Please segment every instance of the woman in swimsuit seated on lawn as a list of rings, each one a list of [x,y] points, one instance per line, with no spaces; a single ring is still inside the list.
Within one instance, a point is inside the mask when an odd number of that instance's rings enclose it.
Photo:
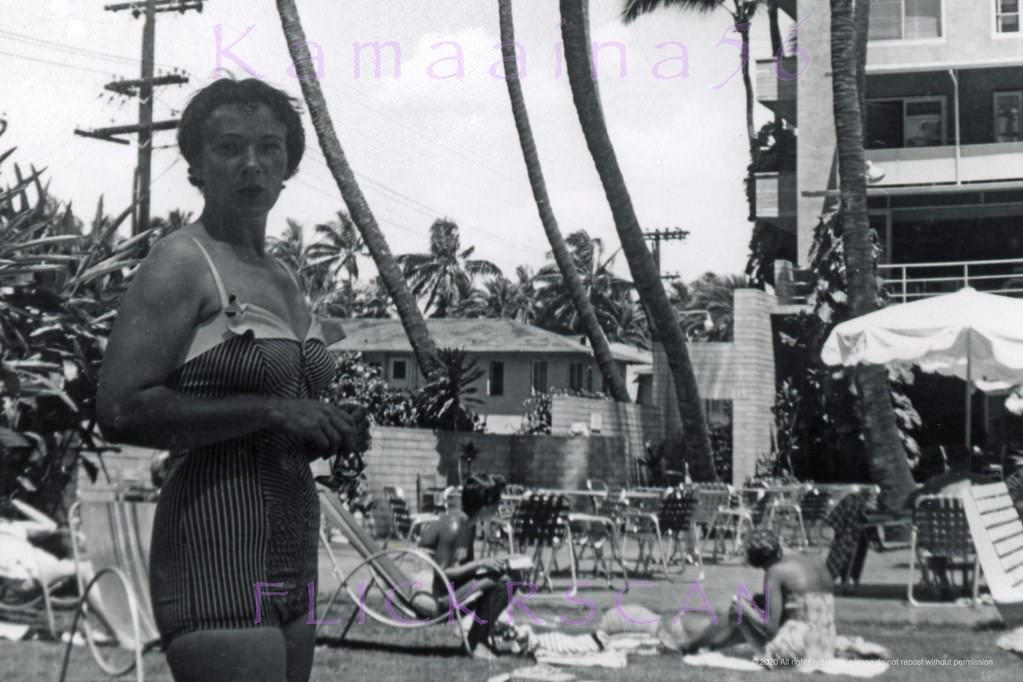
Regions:
[[[831,575],[820,560],[783,549],[777,534],[769,530],[755,530],[748,537],[745,548],[747,561],[751,566],[765,570],[763,594],[754,596],[754,604],[744,601],[734,601],[727,620],[709,627],[682,647],[685,652],[695,652],[701,649],[722,649],[745,641],[761,654],[766,665],[790,665],[801,660],[821,661],[834,657],[836,635]]]

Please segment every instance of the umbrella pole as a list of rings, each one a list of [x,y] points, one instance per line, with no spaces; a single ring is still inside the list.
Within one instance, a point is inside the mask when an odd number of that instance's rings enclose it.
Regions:
[[[971,449],[972,433],[972,391],[973,387],[971,373],[971,335],[968,331],[966,344],[967,356],[966,381],[965,403],[966,401],[965,428],[965,443],[968,453],[968,457],[972,457]]]

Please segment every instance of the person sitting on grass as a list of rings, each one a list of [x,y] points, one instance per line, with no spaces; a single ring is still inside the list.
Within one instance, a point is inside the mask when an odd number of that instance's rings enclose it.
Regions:
[[[476,613],[466,639],[476,658],[491,658],[496,656],[498,639],[509,629],[496,621],[509,604],[509,581],[522,579],[518,573],[509,569],[507,558],[494,557],[478,560],[474,559],[474,543],[477,533],[477,524],[490,518],[497,512],[504,484],[502,479],[484,474],[471,476],[462,487],[462,509],[449,511],[424,529],[419,546],[430,551],[457,593],[462,594],[466,590],[482,592],[481,596],[466,608]],[[439,576],[435,576],[433,587],[434,596],[445,600],[449,594]]]
[[[680,648],[686,653],[693,653],[703,649],[721,649],[745,642],[752,646],[770,664],[783,664],[809,660],[822,661],[835,656],[836,636],[832,580],[821,560],[783,549],[778,535],[771,530],[759,529],[750,533],[744,546],[748,565],[765,570],[763,593],[754,597],[753,603],[734,599],[727,620],[710,626]]]

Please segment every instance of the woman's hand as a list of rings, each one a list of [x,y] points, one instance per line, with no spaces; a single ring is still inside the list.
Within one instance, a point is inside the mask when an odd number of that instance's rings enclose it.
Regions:
[[[356,405],[339,406],[313,399],[281,399],[274,404],[271,410],[271,421],[273,428],[300,440],[311,458],[362,451],[369,446],[369,420],[365,409]]]

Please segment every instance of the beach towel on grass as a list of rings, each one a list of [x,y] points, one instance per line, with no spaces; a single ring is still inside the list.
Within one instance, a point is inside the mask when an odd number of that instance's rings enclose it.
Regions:
[[[819,672],[834,675],[846,675],[866,678],[880,675],[888,669],[887,659],[891,659],[891,652],[881,645],[866,641],[861,637],[838,636],[835,641],[836,658],[792,667],[779,667],[779,669],[790,670],[794,669],[804,673]],[[724,655],[720,652],[702,652],[698,654],[683,657],[683,662],[689,665],[748,671],[767,670],[771,669],[757,663],[755,659]]]

